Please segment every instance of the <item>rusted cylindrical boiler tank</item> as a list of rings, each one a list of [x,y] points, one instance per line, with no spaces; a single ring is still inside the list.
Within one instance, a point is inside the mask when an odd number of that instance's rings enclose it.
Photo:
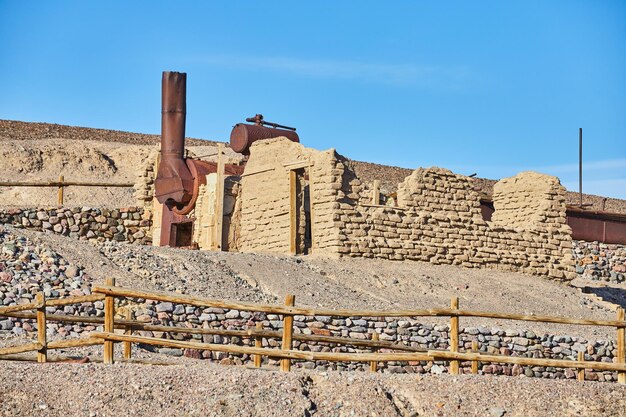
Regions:
[[[184,159],[185,144],[186,94],[186,73],[164,71],[162,77],[162,122],[161,145],[161,157],[155,182],[155,196],[160,203],[170,202],[179,205],[187,203],[192,197],[194,186],[194,179]]]
[[[244,154],[249,154],[249,148],[255,141],[279,137],[286,137],[294,142],[299,142],[299,136],[295,131],[268,127],[256,124],[236,124],[231,131],[230,140],[230,146],[233,151]]]

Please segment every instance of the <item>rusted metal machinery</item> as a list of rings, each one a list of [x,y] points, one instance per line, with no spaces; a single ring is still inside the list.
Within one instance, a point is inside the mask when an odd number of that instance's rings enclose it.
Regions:
[[[162,75],[162,127],[160,160],[155,181],[155,197],[162,206],[160,245],[176,247],[194,247],[193,234],[195,218],[193,212],[198,198],[200,186],[207,184],[206,175],[217,172],[217,163],[185,157],[186,88],[186,73],[165,71]],[[231,147],[234,151],[247,155],[251,144],[259,140],[284,136],[295,142],[300,142],[294,128],[264,121],[262,115],[258,114],[254,117],[245,120],[254,124],[236,124],[231,134]],[[241,175],[244,169],[243,165],[224,164],[224,174],[229,175]]]
[[[209,167],[206,162],[185,158],[186,85],[186,74],[177,72],[162,72],[162,117],[161,152],[155,185],[155,196],[159,203],[163,204],[161,227],[160,246],[192,246],[193,220],[187,216],[193,209],[198,195],[199,186],[206,183],[205,175],[209,173]]]
[[[194,247],[192,239],[195,218],[190,215],[195,207],[199,192],[200,185],[206,184],[206,175],[217,172],[217,163],[209,162],[185,157],[186,86],[186,74],[177,72],[163,72],[162,79],[162,127],[160,160],[155,181],[155,196],[159,203],[163,204],[161,223],[161,235],[159,241],[161,246]],[[241,175],[243,167],[225,164],[225,173],[231,175]]]
[[[247,118],[246,121],[255,124],[246,124],[240,123],[235,125],[231,131],[230,140],[230,148],[234,151],[248,156],[250,146],[255,142],[259,140],[280,137],[285,137],[294,142],[299,142],[299,135],[295,132],[296,128],[285,126],[275,123],[268,122],[263,119],[263,115],[258,114],[251,118]]]

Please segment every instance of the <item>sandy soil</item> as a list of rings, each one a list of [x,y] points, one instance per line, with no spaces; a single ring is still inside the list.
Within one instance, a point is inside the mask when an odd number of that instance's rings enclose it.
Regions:
[[[125,364],[106,365],[90,364],[29,364],[4,362],[0,370],[3,387],[0,403],[0,414],[7,416],[63,416],[70,415],[93,416],[183,415],[194,416],[366,416],[390,417],[427,416],[487,416],[606,415],[619,416],[626,415],[626,386],[613,384],[483,376],[429,376],[374,374],[359,372],[352,373],[295,371],[290,373],[206,364],[199,366],[169,366],[165,367]]]
[[[66,181],[86,181],[120,183],[136,183],[147,161],[155,162],[158,145],[142,145],[92,140],[60,139],[42,139],[38,140],[1,140],[0,155],[0,181],[57,181],[62,174]],[[69,187],[64,190],[64,205],[72,207],[81,206],[118,208],[138,205],[133,188]],[[0,187],[0,206],[27,207],[51,207],[57,205],[57,187]],[[205,160],[216,160],[216,146],[189,146],[188,152]],[[226,163],[235,163],[242,157],[226,148]]]

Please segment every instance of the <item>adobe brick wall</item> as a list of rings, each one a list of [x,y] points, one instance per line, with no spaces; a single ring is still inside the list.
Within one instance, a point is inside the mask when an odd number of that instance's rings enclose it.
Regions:
[[[571,248],[571,229],[565,223],[565,190],[555,177],[534,173],[522,173],[499,182],[494,189],[494,205],[497,209],[492,222],[482,220],[478,194],[474,189],[472,179],[441,168],[419,168],[398,185],[398,207],[367,205],[371,200],[371,186],[362,182],[348,166],[345,159],[332,150],[317,151],[281,138],[255,143],[251,149],[251,155],[242,178],[241,251],[252,251],[289,253],[289,170],[285,165],[299,161],[309,161],[313,219],[314,253],[399,260],[409,259],[434,263],[516,271],[559,279],[571,279],[575,276]]]

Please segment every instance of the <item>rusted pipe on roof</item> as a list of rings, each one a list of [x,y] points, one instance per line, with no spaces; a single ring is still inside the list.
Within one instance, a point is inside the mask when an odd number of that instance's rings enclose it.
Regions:
[[[162,109],[161,158],[155,183],[155,196],[161,204],[168,202],[177,205],[184,205],[192,199],[194,185],[194,180],[184,158],[185,144],[186,98],[186,73],[164,71],[162,75]]]

